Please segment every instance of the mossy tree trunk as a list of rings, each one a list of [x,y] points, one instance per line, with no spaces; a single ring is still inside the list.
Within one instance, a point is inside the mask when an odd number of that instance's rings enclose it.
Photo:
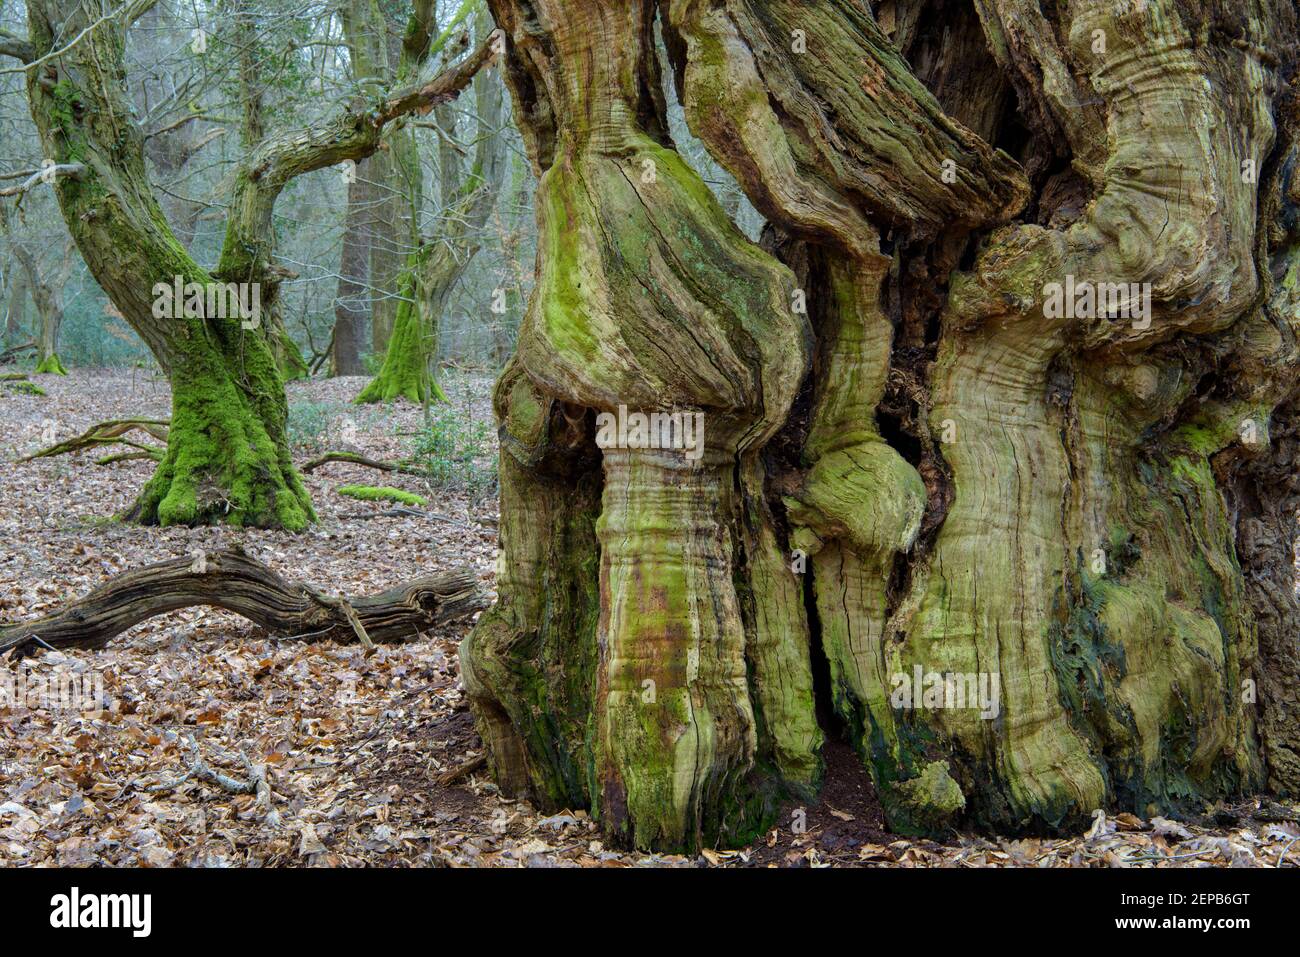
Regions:
[[[123,73],[124,28],[112,20],[88,32],[81,42],[26,73],[29,100],[46,156],[77,171],[57,178],[55,188],[64,218],[93,276],[157,358],[172,383],[173,411],[167,453],[129,513],[141,522],[166,524],[217,521],[300,528],[313,518],[310,502],[291,465],[284,430],[286,411],[283,386],[273,351],[263,330],[245,330],[240,315],[220,319],[173,309],[156,309],[156,285],[212,284],[215,278],[196,263],[172,235],[148,181],[140,131],[120,90]],[[53,50],[69,28],[78,32],[93,22],[79,5],[53,0],[28,5],[31,40],[39,56]]]
[[[915,1],[882,6],[882,23],[854,0],[532,0],[492,0],[509,42],[506,72],[539,184],[539,272],[516,354],[496,391],[502,441],[501,597],[461,648],[466,683],[502,788],[551,806],[591,806],[610,837],[643,847],[685,848],[752,837],[782,795],[808,797],[821,778],[811,659],[826,656],[832,712],[872,772],[893,827],[920,832],[967,825],[1010,832],[1078,827],[1096,807],[1169,814],[1254,788],[1300,793],[1300,663],[1294,650],[1299,226],[1293,77],[1299,39],[1292,5],[1272,0],[1061,4],[1045,14],[1037,0]],[[746,240],[668,140],[652,24],[660,16],[676,89],[691,128],[770,222],[761,249]],[[629,411],[704,413],[703,455],[597,440],[597,417]]]
[[[434,112],[442,132],[439,138],[439,172],[442,206],[432,236],[417,237],[418,247],[410,256],[400,278],[395,318],[380,371],[358,396],[358,403],[387,402],[403,397],[413,402],[447,401],[436,375],[442,319],[457,283],[481,247],[483,230],[502,187],[505,168],[505,142],[499,131],[504,117],[503,90],[499,79],[486,70],[474,80],[474,105],[473,154],[465,159],[451,143],[457,128],[453,111],[445,105]],[[492,33],[492,21],[483,7],[475,20],[475,31],[481,39]]]
[[[280,319],[276,290],[286,272],[274,263],[273,205],[286,184],[295,176],[374,153],[385,126],[419,108],[433,107],[459,94],[492,54],[486,46],[434,77],[354,102],[309,127],[264,135],[235,172],[223,247],[215,270],[200,267],[171,233],[146,174],[142,134],[123,95],[125,29],[149,3],[144,0],[103,21],[69,0],[36,0],[28,5],[30,60],[50,56],[26,71],[28,99],[46,156],[56,163],[55,191],[66,223],[90,271],[124,317],[147,344],[172,382],[173,408],[167,453],[128,515],[144,523],[179,524],[218,522],[300,529],[314,519],[311,503],[289,457],[284,376],[303,364]],[[206,315],[208,309],[160,308],[156,287],[173,287],[176,282],[206,287],[237,283],[249,295],[258,291],[260,315]],[[245,125],[250,139],[260,126],[253,108]],[[57,38],[81,35],[85,36],[65,49]],[[256,98],[245,96],[246,111]]]

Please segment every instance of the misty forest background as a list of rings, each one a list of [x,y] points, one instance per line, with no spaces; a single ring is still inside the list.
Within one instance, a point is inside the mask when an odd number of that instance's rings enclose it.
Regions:
[[[476,113],[472,94],[413,119],[421,181],[417,191],[382,151],[375,157],[293,178],[274,208],[276,261],[292,274],[279,285],[285,325],[312,375],[375,375],[380,371],[399,302],[401,265],[414,250],[402,220],[414,194],[422,195],[417,228],[427,242],[442,243],[464,268],[449,293],[438,331],[438,365],[495,374],[509,357],[533,280],[536,232],[533,202],[535,183],[498,69],[490,69],[476,82],[494,85],[505,104],[497,123],[488,126]],[[243,112],[250,97],[260,102],[267,131],[300,127],[327,115],[352,98],[373,94],[382,78],[365,59],[378,43],[395,64],[410,6],[399,3],[241,3],[159,3],[127,33],[128,84],[137,119],[146,131],[149,170],[174,232],[201,263],[215,263],[225,231],[230,177],[249,148]],[[61,218],[51,189],[32,188],[0,205],[0,350],[12,370],[37,367],[43,325],[57,324],[56,352],[67,368],[157,368],[148,349],[125,323],[87,270]],[[43,159],[26,100],[21,69],[0,72],[0,186],[14,188],[40,169]],[[670,106],[674,138],[744,231],[756,239],[764,221],[686,128],[679,103]],[[457,192],[472,175],[467,159],[484,137],[498,155],[501,173],[496,182],[475,185],[491,194],[483,223],[459,232]],[[484,22],[481,2],[434,3],[440,44],[450,50],[460,31],[481,43]],[[26,29],[22,3],[6,0],[0,4],[0,28],[20,35]],[[291,406],[291,416],[306,420],[311,411]]]

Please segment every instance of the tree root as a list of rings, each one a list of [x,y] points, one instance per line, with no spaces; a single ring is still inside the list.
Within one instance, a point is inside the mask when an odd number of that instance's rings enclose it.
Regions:
[[[487,763],[486,752],[473,758],[436,776],[435,781],[442,786],[448,786],[485,767]]]
[[[83,597],[38,620],[0,625],[0,653],[34,644],[50,647],[98,647],[138,623],[163,613],[194,606],[216,606],[236,613],[269,632],[291,638],[346,642],[359,641],[369,649],[373,643],[400,643],[417,637],[421,631],[462,619],[487,604],[472,572],[464,570],[413,580],[373,596],[351,599],[330,597],[307,586],[286,582],[268,567],[237,548],[191,558],[181,558],[126,571]]]
[[[140,429],[159,441],[166,442],[170,423],[165,419],[130,418],[110,420],[96,424],[81,435],[55,444],[25,457],[20,461],[29,461],[36,458],[57,456],[105,445],[118,444],[130,447],[133,451],[107,455],[96,460],[96,465],[106,465],[118,462],[143,459],[162,460],[165,449],[124,438],[131,430]],[[420,476],[425,474],[424,470],[404,462],[379,460],[357,453],[342,451],[328,451],[304,463],[298,470],[305,474],[311,472],[330,462],[349,463],[381,471]],[[27,374],[0,375],[0,380],[27,379]]]

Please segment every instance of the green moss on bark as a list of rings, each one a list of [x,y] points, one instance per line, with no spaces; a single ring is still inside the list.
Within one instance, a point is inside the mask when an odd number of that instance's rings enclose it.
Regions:
[[[389,402],[404,398],[412,403],[446,402],[447,398],[436,378],[433,367],[436,361],[437,347],[436,317],[426,315],[418,300],[416,271],[421,268],[422,256],[413,256],[401,280],[400,301],[393,329],[380,371],[364,388],[355,401],[360,404]]]
[[[228,360],[204,341],[190,346],[173,369],[172,415],[167,450],[158,468],[127,516],[144,524],[191,525],[219,523],[300,530],[316,519],[309,498],[293,466],[285,432],[287,412],[282,383],[270,349],[250,350],[243,373],[245,383],[262,383],[261,388],[244,386],[234,378]]]

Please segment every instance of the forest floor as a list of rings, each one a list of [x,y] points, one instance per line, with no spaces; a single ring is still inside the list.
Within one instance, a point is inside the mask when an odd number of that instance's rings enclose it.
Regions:
[[[98,712],[67,712],[0,706],[0,865],[278,866],[283,865],[624,866],[1300,866],[1300,829],[1292,809],[1248,803],[1214,810],[1201,824],[1098,816],[1088,833],[1054,839],[987,839],[956,834],[945,844],[889,835],[865,769],[845,744],[828,746],[829,781],[817,806],[786,808],[778,825],[745,851],[707,851],[698,858],[623,853],[603,847],[593,822],[580,809],[548,816],[500,796],[483,769],[442,785],[438,776],[463,768],[483,752],[459,684],[456,648],[469,623],[364,657],[360,646],[281,641],[228,612],[198,607],[150,619],[96,651],[46,652],[26,662],[0,661],[10,676],[60,667],[101,677],[108,705]],[[376,592],[411,578],[469,565],[491,593],[496,552],[496,505],[482,475],[460,488],[431,488],[424,479],[332,463],[305,477],[321,521],[303,535],[223,528],[142,528],[114,521],[153,472],[147,460],[98,467],[95,452],[19,462],[53,432],[64,440],[103,420],[128,416],[168,417],[169,395],[165,380],[145,372],[77,372],[68,377],[37,376],[45,397],[0,389],[0,621],[19,621],[49,612],[127,568],[239,544],[288,579],[353,596]],[[424,443],[423,411],[410,405],[359,408],[349,403],[365,381],[347,378],[290,384],[291,430],[300,460],[344,444],[374,458],[403,458]],[[439,428],[467,436],[491,437],[489,380],[453,373],[446,384],[453,401]],[[271,806],[195,777],[177,783],[193,760],[192,740],[206,764],[236,779],[245,775],[239,752],[267,768]],[[348,483],[395,486],[430,498],[422,514],[376,515],[391,506],[342,497],[334,489]]]

